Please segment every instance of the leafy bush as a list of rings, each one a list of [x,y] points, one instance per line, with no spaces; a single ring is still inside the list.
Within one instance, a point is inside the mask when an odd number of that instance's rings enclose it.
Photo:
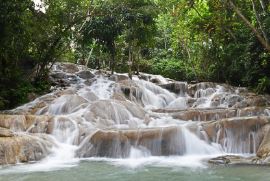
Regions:
[[[152,60],[150,67],[149,73],[155,74],[159,74],[165,77],[171,78],[177,80],[187,81],[194,80],[195,78],[195,76],[193,72],[192,71],[191,67],[187,66],[183,61],[175,59],[162,59],[158,61],[156,61]]]
[[[270,90],[270,81],[269,77],[264,76],[264,77],[259,79],[258,84],[256,88],[256,91],[259,93],[265,92]]]

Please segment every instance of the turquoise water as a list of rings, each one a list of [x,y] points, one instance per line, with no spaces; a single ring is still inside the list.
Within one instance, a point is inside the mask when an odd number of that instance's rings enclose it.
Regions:
[[[85,181],[110,181],[114,180],[119,181],[213,181],[217,180],[230,181],[270,181],[270,168],[261,166],[213,166],[209,165],[206,167],[202,167],[188,168],[175,166],[167,167],[151,165],[132,168],[121,165],[116,165],[109,162],[101,161],[80,161],[78,165],[76,166],[59,170],[43,172],[22,172],[17,170],[17,167],[3,168],[0,171],[0,181]]]

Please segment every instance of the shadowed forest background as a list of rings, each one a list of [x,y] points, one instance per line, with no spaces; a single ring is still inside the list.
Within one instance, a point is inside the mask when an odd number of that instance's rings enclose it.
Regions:
[[[259,93],[270,93],[270,0],[264,0],[132,0],[45,0],[37,4],[30,0],[1,0],[0,5],[0,109],[8,109],[28,101],[32,97],[49,91],[48,70],[55,61],[65,61],[82,64],[95,69],[102,69],[119,72],[127,72],[137,74],[141,72],[156,74],[182,81],[202,81],[225,82],[237,86],[245,86]]]

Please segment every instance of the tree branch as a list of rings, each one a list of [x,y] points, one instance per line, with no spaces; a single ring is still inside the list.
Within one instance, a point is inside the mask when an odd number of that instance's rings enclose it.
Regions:
[[[257,38],[258,40],[267,51],[270,52],[270,46],[266,40],[265,42],[265,40],[258,31],[249,21],[236,6],[231,0],[229,0],[229,4],[235,12],[240,18],[252,31]]]
[[[264,38],[267,43],[268,44],[269,44],[267,35],[264,30],[262,26],[262,24],[260,20],[259,16],[257,12],[256,7],[254,0],[251,0],[253,8],[254,13],[259,26],[261,31]]]

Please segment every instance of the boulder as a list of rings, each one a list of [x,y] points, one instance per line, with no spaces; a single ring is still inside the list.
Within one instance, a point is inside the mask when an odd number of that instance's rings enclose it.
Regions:
[[[136,83],[130,80],[122,80],[124,81],[120,81],[118,84],[119,87],[121,92],[122,92],[126,99],[127,99],[133,102],[137,103],[141,105],[143,105],[142,100],[143,93],[142,91]]]
[[[89,91],[86,91],[79,94],[82,98],[83,98],[90,102],[97,101],[98,99],[98,98],[93,92]]]
[[[264,159],[270,156],[270,126],[268,125],[264,127],[264,136],[262,141],[259,147],[257,152],[257,156],[261,158],[265,158]]]
[[[171,82],[173,83],[161,84],[160,86],[165,89],[166,89],[174,93],[179,94],[183,96],[187,93],[187,91],[188,87],[186,82]]]
[[[14,133],[10,130],[5,128],[1,128],[0,126],[0,137],[10,137],[14,136]]]
[[[95,71],[94,74],[100,76],[107,76],[111,74],[111,72],[106,70],[98,69],[100,70]]]
[[[95,77],[95,75],[91,73],[91,72],[87,70],[83,70],[83,71],[78,72],[76,75],[83,79],[91,79]]]
[[[188,87],[188,94],[192,97],[194,97],[195,93],[199,90],[202,89],[215,88],[217,84],[216,83],[208,82],[199,82],[201,83],[193,84],[189,84]]]
[[[217,165],[228,165],[226,164],[235,165],[247,165],[256,164],[254,160],[255,158],[256,160],[256,158],[252,156],[250,157],[245,157],[234,155],[223,155],[225,156],[220,156],[215,158],[211,158],[208,162],[209,163]]]
[[[119,74],[113,74],[115,75],[111,75],[109,78],[109,80],[117,82],[120,81],[129,80],[129,77],[125,75]]]
[[[216,94],[211,100],[211,105],[216,107],[220,105],[222,105],[222,107],[226,107],[231,108],[231,107],[236,108],[242,108],[246,106],[240,107],[239,105],[244,101],[244,97],[236,94],[228,93],[218,93],[220,94]],[[213,93],[216,91],[214,90],[212,93]]]
[[[211,142],[217,142],[222,145],[226,152],[235,153],[255,153],[258,149],[263,138],[262,128],[269,123],[270,117],[262,116],[256,116],[254,117],[237,117],[219,120],[217,121],[203,122],[201,123],[202,129],[207,133],[208,137]]]
[[[112,94],[112,99],[115,99],[121,101],[126,101],[127,100],[123,94],[114,92],[113,96]]]
[[[248,94],[245,99],[246,104],[249,106],[255,106],[259,107],[259,106],[261,107],[266,106],[270,106],[270,99],[269,95],[264,95]]]
[[[102,127],[108,127],[121,124],[126,126],[131,124],[135,119],[139,119],[143,121],[145,116],[145,111],[139,106],[133,103],[125,101],[113,100],[101,100],[99,101],[94,102],[88,107],[88,111],[84,114],[85,119],[93,123]]]
[[[150,82],[157,84],[163,84],[161,83],[163,82],[156,77],[152,77],[154,78],[150,78]]]
[[[238,103],[242,101],[243,101],[244,98],[241,96],[234,94],[226,96],[222,102],[222,103],[227,105],[228,107],[232,107]]]
[[[172,117],[176,119],[184,120],[189,121],[187,120],[198,121],[208,121],[217,120],[225,118],[228,118],[236,116],[236,110],[231,109],[190,109],[188,110],[187,110],[176,112],[172,114]]]
[[[35,114],[42,109],[46,107],[47,103],[43,101],[39,101],[25,109],[21,109],[23,110],[16,113],[17,114],[21,114],[19,115],[23,114],[27,115],[30,114],[28,115],[33,115]]]
[[[49,133],[51,132],[51,128],[53,123],[51,121],[52,116],[30,115],[0,115],[0,127],[8,129],[14,131],[19,131],[19,132],[23,131],[23,132],[27,131],[33,133]]]
[[[151,76],[150,76],[146,74],[140,73],[138,76],[138,78],[143,80],[148,81],[149,80]]]
[[[62,72],[70,73],[70,74],[78,72],[79,70],[78,66],[76,64],[68,63],[59,63],[56,65],[56,69],[59,70],[64,71]]]
[[[88,101],[84,98],[80,96],[75,94],[76,95],[71,94],[69,95],[63,95],[53,101],[48,107],[48,113],[53,115],[66,114],[71,113],[77,109],[75,108],[77,108],[82,105],[86,103],[88,103]]]
[[[173,118],[188,121],[188,120],[197,121],[209,121],[218,120],[226,118],[238,117],[259,116],[268,116],[267,109],[270,109],[266,107],[247,107],[239,109],[231,108],[226,109],[222,108],[211,108],[213,109],[205,108],[191,108],[186,110],[174,109],[159,109],[153,110],[154,112],[163,113],[169,113]]]
[[[62,72],[52,72],[49,77],[49,79],[52,83],[52,85],[55,85],[57,87],[66,87],[72,84],[74,84],[78,82],[78,78],[77,76],[73,74],[69,74]]]
[[[181,130],[176,127],[168,127],[164,128],[155,128],[127,130],[99,130],[85,140],[77,152],[78,157],[114,157],[124,158],[129,156],[130,151],[132,147],[139,148],[149,151],[152,155],[156,156],[167,155],[182,155],[185,149],[183,145],[177,144],[177,141],[181,140]]]
[[[50,149],[52,145],[50,140],[49,142],[49,138],[44,135],[42,136],[34,135],[36,136],[24,135],[20,135],[22,136],[4,137],[0,137],[0,165],[9,164],[15,164],[19,162],[25,162],[36,161],[40,160],[46,156],[50,153]]]
[[[88,86],[90,86],[97,80],[94,78],[90,79],[88,79],[84,81],[84,84]]]
[[[50,74],[50,76],[54,83],[54,80],[62,79],[66,79],[68,77],[66,73],[62,72],[54,72]]]

